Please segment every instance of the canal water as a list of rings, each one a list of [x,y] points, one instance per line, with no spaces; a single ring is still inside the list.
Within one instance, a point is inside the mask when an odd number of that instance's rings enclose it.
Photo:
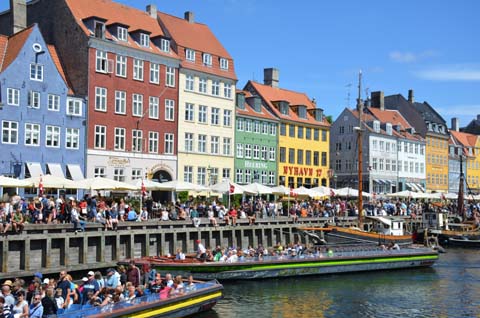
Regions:
[[[448,249],[446,254],[440,254],[440,260],[431,268],[377,272],[344,274],[284,279],[275,279],[247,282],[224,283],[225,298],[216,305],[212,311],[196,316],[200,318],[261,317],[293,318],[300,317],[390,317],[394,318],[417,317],[480,317],[480,250],[468,249]]]

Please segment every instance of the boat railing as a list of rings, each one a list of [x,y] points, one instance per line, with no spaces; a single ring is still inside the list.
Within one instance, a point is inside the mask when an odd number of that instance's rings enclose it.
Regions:
[[[210,280],[212,281],[200,282],[195,282],[195,289],[193,290],[185,289],[185,293],[173,296],[161,293],[150,293],[146,290],[147,294],[143,296],[135,298],[131,300],[122,301],[117,303],[100,306],[84,305],[72,304],[71,307],[54,315],[49,316],[49,318],[80,318],[110,313],[131,307],[137,305],[154,303],[158,301],[169,299],[176,297],[183,296],[187,294],[213,287],[220,283],[216,280]]]

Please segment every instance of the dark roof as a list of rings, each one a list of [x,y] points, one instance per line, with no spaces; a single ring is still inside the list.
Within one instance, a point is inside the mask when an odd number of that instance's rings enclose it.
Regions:
[[[418,110],[424,119],[426,121],[434,123],[442,124],[446,126],[446,121],[435,111],[433,107],[426,102],[421,103],[415,102],[414,104],[413,102],[413,107]]]
[[[460,131],[478,135],[480,135],[480,115],[478,115],[477,118],[472,120],[467,126],[460,129]]]
[[[426,137],[427,128],[424,119],[418,110],[406,99],[400,93],[395,95],[390,95],[385,97],[384,100],[385,109],[398,110],[401,114],[408,122],[412,126],[416,129],[414,130],[419,133],[422,137]]]

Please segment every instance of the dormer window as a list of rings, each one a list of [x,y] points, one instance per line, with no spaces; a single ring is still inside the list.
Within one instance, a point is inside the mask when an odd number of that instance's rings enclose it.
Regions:
[[[140,45],[144,47],[149,47],[150,45],[150,39],[149,35],[144,33],[140,33]]]
[[[170,52],[170,40],[165,39],[161,39],[160,45],[160,49],[164,52]]]
[[[224,58],[220,58],[220,68],[224,70],[228,70],[229,66],[228,60]]]
[[[373,128],[376,133],[379,133],[380,131],[380,122],[376,120],[373,123]]]
[[[298,109],[298,114],[299,118],[306,119],[307,117],[306,107],[304,106],[299,106]]]
[[[387,135],[392,135],[392,125],[391,123],[387,123],[386,126],[386,131]]]
[[[205,53],[203,53],[203,64],[208,66],[212,66],[212,58],[211,54]]]
[[[104,23],[99,21],[95,21],[94,28],[94,35],[96,38],[100,38],[102,39],[104,38],[105,30],[105,25]]]
[[[125,41],[126,42],[128,38],[128,32],[126,28],[122,27],[119,26],[117,29],[117,39],[121,41]]]
[[[185,51],[186,60],[193,62],[195,61],[195,51],[191,49],[188,49],[188,47]]]
[[[285,101],[281,101],[279,106],[281,114],[286,115],[290,114],[289,113],[289,103]]]

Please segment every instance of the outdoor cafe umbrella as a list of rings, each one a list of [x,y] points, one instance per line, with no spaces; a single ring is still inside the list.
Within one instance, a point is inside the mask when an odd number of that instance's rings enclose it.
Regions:
[[[173,180],[175,181],[171,181],[160,183],[161,187],[160,186],[159,190],[172,191],[180,192],[183,191],[198,191],[196,192],[205,191],[209,189],[205,187],[204,186],[188,182],[177,180]]]
[[[14,188],[18,187],[21,188],[30,187],[31,185],[23,180],[12,178],[4,176],[0,176],[0,187],[10,187]]]
[[[93,178],[89,178],[82,180],[76,182],[76,187],[80,189],[99,190],[138,190],[137,186],[123,182],[101,177],[95,177]]]
[[[322,197],[326,196],[325,194],[312,190],[314,189],[309,189],[302,186],[302,187],[297,188],[292,190],[293,193],[298,196],[307,196],[313,198],[318,197]]]
[[[140,178],[132,181],[131,184],[135,186],[137,189],[141,191],[142,189],[142,183],[144,188],[147,191],[151,191],[160,190],[164,188],[162,184],[163,183],[161,183],[146,179],[142,179]]]
[[[349,187],[344,187],[346,188],[341,188],[334,191],[336,196],[345,197],[358,197],[358,189],[356,189]],[[362,192],[362,196],[367,197],[371,197],[371,194],[366,192]]]
[[[418,198],[421,196],[416,192],[408,190],[404,190],[399,192],[386,194],[387,197],[407,198]]]
[[[282,185],[274,187],[271,188],[272,192],[272,194],[279,195],[288,195],[290,194],[290,190],[289,188]]]
[[[46,174],[47,175],[42,175],[25,179],[23,181],[27,183],[29,187],[45,188],[60,189],[78,189],[78,184],[72,180],[52,175]]]
[[[265,194],[272,194],[272,188],[271,188],[259,183],[251,183],[251,184],[243,186],[244,189],[250,192],[254,193],[258,195]]]
[[[242,186],[228,180],[225,180],[221,182],[214,185],[210,187],[211,190],[215,192],[224,193],[228,192],[231,194],[241,194],[245,193],[250,194],[255,194],[255,193],[251,191],[246,189]]]

